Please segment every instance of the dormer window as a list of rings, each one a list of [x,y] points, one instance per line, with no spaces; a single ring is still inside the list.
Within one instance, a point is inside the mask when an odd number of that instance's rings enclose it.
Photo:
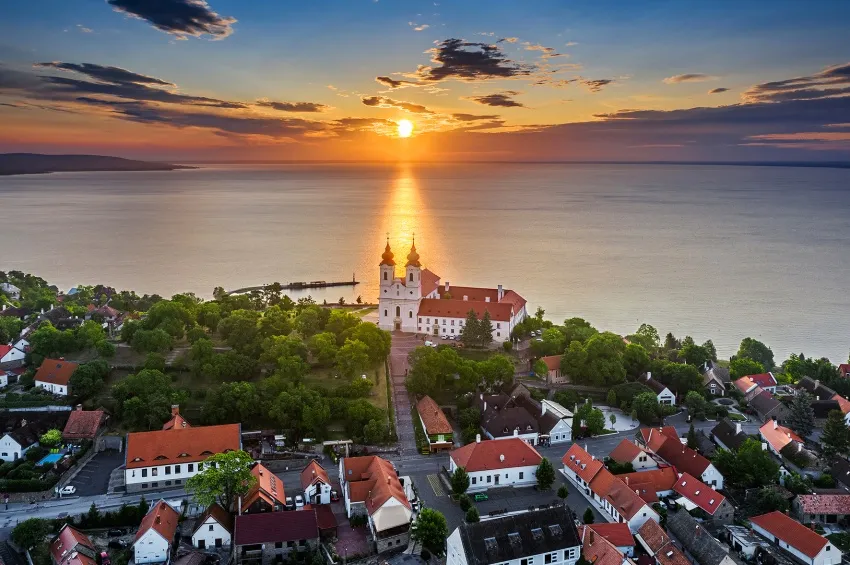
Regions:
[[[167,459],[167,456],[163,455],[157,455],[159,456],[155,457],[155,460],[160,460]]]
[[[698,496],[700,493],[700,491],[698,490],[696,491],[695,492],[695,496]]]

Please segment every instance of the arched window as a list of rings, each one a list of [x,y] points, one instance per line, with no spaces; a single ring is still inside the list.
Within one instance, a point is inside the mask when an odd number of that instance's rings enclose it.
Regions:
[[[410,272],[409,275],[409,282],[413,282],[414,278],[414,276],[413,272]]]
[[[409,311],[409,318],[410,318],[414,317],[412,315],[412,311]]]
[[[400,308],[398,305],[396,308],[396,317],[400,317]]]
[[[387,279],[388,273],[386,271],[383,274],[383,280],[389,280]]]
[[[385,308],[384,312],[384,316],[386,317],[388,316],[388,312]]]

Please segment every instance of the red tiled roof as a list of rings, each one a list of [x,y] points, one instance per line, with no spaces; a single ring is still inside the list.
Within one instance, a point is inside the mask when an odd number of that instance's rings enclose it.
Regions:
[[[601,468],[595,475],[589,484],[592,491],[601,497],[605,497],[611,490],[615,482],[619,480],[605,468]]]
[[[470,310],[475,311],[477,318],[482,319],[485,312],[489,312],[492,321],[509,321],[512,313],[512,308],[510,304],[490,302],[436,299],[421,299],[418,311],[418,316],[425,316],[455,318],[465,319]]]
[[[233,516],[217,503],[214,503],[202,514],[196,522],[195,529],[193,530],[193,534],[199,530],[203,526],[207,519],[211,517],[227,531],[232,534],[233,532]]]
[[[850,413],[850,402],[841,395],[836,394],[832,399],[838,402],[842,413],[846,415],[846,414]]]
[[[793,441],[801,443],[804,442],[794,431],[786,427],[779,425],[773,420],[768,420],[759,430],[763,438],[778,452],[783,448]]]
[[[630,440],[624,439],[610,452],[609,457],[613,460],[619,463],[630,463],[641,454],[645,451]]]
[[[701,477],[711,463],[708,459],[691,449],[677,439],[667,438],[667,440],[654,452],[675,467],[678,472],[683,473],[689,473],[694,476]]]
[[[574,472],[586,482],[589,483],[600,470],[603,466],[602,462],[591,457],[591,455],[581,448],[577,443],[573,443],[562,459],[563,464]]]
[[[336,518],[330,505],[321,504],[312,507],[315,511],[317,520],[317,526],[320,531],[335,529],[338,525]]]
[[[0,344],[0,359],[13,349],[14,348],[10,345]]]
[[[529,466],[536,466],[541,462],[542,456],[530,445],[521,438],[509,438],[498,440],[486,440],[479,442],[475,442],[451,451],[450,455],[457,465],[464,468],[469,472]]]
[[[180,428],[166,430],[130,433],[127,437],[126,456],[126,469],[136,468],[202,461],[214,454],[241,449],[241,429],[239,423],[215,426]]]
[[[753,375],[749,375],[743,378],[749,378],[753,382],[763,388],[772,387],[776,386],[777,382],[775,378],[770,372],[765,373]]]
[[[562,355],[551,355],[542,357],[541,360],[546,364],[549,371],[556,371],[560,369]]]
[[[79,552],[78,545],[86,548],[93,553],[95,551],[95,547],[91,540],[83,533],[66,523],[50,544],[50,552],[53,558],[53,563],[59,565],[94,565],[95,561],[89,556]]]
[[[839,372],[843,375],[843,374],[850,373],[850,363],[844,363],[838,365]]]
[[[351,502],[365,502],[367,510],[370,514],[379,509],[392,497],[409,509],[411,507],[397,474],[390,462],[377,456],[362,456],[360,457],[348,457],[343,459],[344,480],[348,482],[349,498]]]
[[[69,417],[62,434],[62,437],[67,440],[80,439],[93,439],[96,435],[103,422],[105,414],[102,410],[87,411],[79,410],[70,411]]]
[[[191,427],[188,421],[181,415],[178,413],[172,416],[172,418],[165,423],[162,428],[164,430],[170,430],[175,428],[179,429]]]
[[[421,270],[420,274],[421,296],[426,296],[438,288],[439,286],[440,277],[426,268]]]
[[[317,481],[320,480],[330,486],[330,481],[327,473],[323,467],[315,460],[313,460],[301,471],[300,478],[302,488],[305,489]]]
[[[725,499],[725,497],[698,479],[685,472],[679,479],[674,486],[674,490],[695,504],[710,515],[714,515],[717,510]]]
[[[662,551],[656,554],[656,558],[660,565],[691,565],[691,563],[684,555],[681,551],[672,544],[668,544]]]
[[[45,358],[35,376],[33,381],[50,383],[60,385],[68,385],[72,375],[77,368],[78,364],[62,360]]]
[[[635,546],[635,541],[627,523],[601,523],[599,524],[592,524],[587,526],[610,542],[615,546],[620,547]]]
[[[582,556],[585,560],[594,565],[622,565],[625,556],[617,549],[616,545],[597,532],[597,525],[579,526],[579,535],[582,542]],[[628,525],[622,524],[626,527],[628,533]]]
[[[813,494],[809,495],[799,495],[797,499],[800,504],[802,509],[805,514],[837,514],[842,515],[850,513],[850,494]]]
[[[235,526],[234,545],[239,546],[278,542],[284,542],[315,539],[319,538],[318,525],[315,509],[304,509],[297,511],[268,512],[251,514],[244,514],[236,517]]]
[[[140,539],[147,531],[152,529],[158,533],[171,545],[174,540],[178,525],[179,515],[177,511],[164,501],[161,500],[152,507],[142,520],[139,528],[136,534],[134,543]]]
[[[757,385],[750,377],[744,376],[734,381],[734,384],[739,391],[743,393],[747,392]]]
[[[769,513],[750,518],[751,523],[760,527],[774,536],[811,558],[815,558],[829,541],[825,538],[779,511],[774,511]]]
[[[676,481],[678,477],[676,472],[672,467],[666,466],[656,469],[619,475],[618,478],[627,484],[630,488],[641,490],[645,489],[655,495],[659,492],[669,491],[673,490]],[[652,496],[653,501],[658,500],[656,496]]]
[[[648,520],[638,529],[638,533],[647,545],[653,554],[655,554],[671,541],[670,537],[655,520]]]
[[[604,497],[608,500],[612,507],[616,509],[619,514],[628,520],[634,517],[640,510],[646,506],[646,502],[627,485],[623,482],[615,478],[608,492]],[[600,473],[608,471],[600,471]]]
[[[643,428],[639,430],[643,441],[652,451],[652,445],[659,445],[663,441],[662,437],[669,437],[678,440],[678,433],[673,425],[659,428]]]
[[[440,434],[452,434],[453,430],[442,411],[437,404],[431,397],[426,395],[417,404],[417,411],[424,423],[425,431],[427,435]]]
[[[273,507],[286,504],[285,491],[283,482],[267,468],[258,462],[251,470],[251,474],[257,479],[256,483],[247,494],[243,497],[242,510],[245,511],[260,498],[270,506]]]

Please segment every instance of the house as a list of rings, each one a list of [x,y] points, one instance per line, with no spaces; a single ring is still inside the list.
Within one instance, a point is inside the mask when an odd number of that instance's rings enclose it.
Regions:
[[[241,513],[250,513],[269,512],[282,510],[286,504],[284,484],[276,475],[260,463],[255,463],[251,469],[251,473],[256,481],[253,487],[242,497],[241,508]]]
[[[737,452],[738,448],[751,436],[743,432],[740,422],[733,422],[727,418],[723,418],[710,432],[710,436],[717,446],[732,452]]]
[[[763,536],[772,543],[785,550],[806,565],[839,565],[842,558],[840,551],[829,540],[777,510],[769,513],[750,518],[751,528],[757,533]]]
[[[34,380],[34,385],[47,391],[55,395],[65,396],[69,396],[70,380],[72,375],[79,365],[62,359],[53,359],[45,358],[35,375]]]
[[[776,379],[771,372],[752,375],[748,375],[745,377],[763,389],[775,394],[778,383]]]
[[[0,284],[0,293],[4,294],[12,300],[20,300],[21,294],[21,289],[13,284],[6,282]]]
[[[799,495],[792,501],[792,509],[796,518],[802,523],[806,524],[816,522],[828,524],[835,524],[850,516],[850,494],[821,493],[817,494]]]
[[[773,419],[773,420],[784,421],[790,416],[790,411],[784,404],[779,401],[767,390],[762,390],[759,394],[753,397],[749,401],[749,406],[758,416],[763,422]]]
[[[734,381],[734,385],[741,393],[746,394],[758,386],[750,377],[744,376]]]
[[[820,380],[809,378],[811,377],[803,377],[796,385],[796,389],[799,391],[804,391],[813,396],[815,400],[828,400],[833,398],[837,394],[834,390],[822,384]]]
[[[595,535],[603,538],[616,548],[622,555],[630,557],[634,556],[635,542],[633,535],[626,524],[622,523],[602,523],[598,524],[589,524],[584,527],[593,531]],[[585,532],[579,531],[584,546],[591,541]],[[596,562],[586,557],[584,557],[593,563]]]
[[[626,531],[634,544],[633,540],[627,526],[623,524],[601,524],[597,525],[583,525],[578,528],[580,538],[582,546],[582,556],[584,560],[595,565],[632,565],[635,563],[613,543],[608,539],[598,533],[598,526],[612,525],[613,526],[624,526]]]
[[[150,509],[143,519],[135,537],[132,547],[134,554],[134,560],[135,564],[156,563],[168,563],[171,557],[178,527],[179,513],[162,499],[154,505]]]
[[[488,395],[480,394],[477,404],[481,414],[481,428],[487,438],[499,440],[518,437],[532,445],[537,445],[539,433],[539,428],[537,420],[534,414],[530,412],[516,400],[517,391],[513,391],[512,395],[504,394]]]
[[[26,352],[12,345],[4,345],[0,344],[0,368],[5,370],[18,368],[23,366],[25,362]]]
[[[133,492],[184,485],[187,479],[202,471],[204,461],[214,454],[237,450],[241,450],[241,424],[227,424],[202,427],[174,427],[163,430],[129,433],[126,440],[125,468],[124,473],[127,492]]]
[[[320,537],[322,540],[336,538],[338,535],[338,523],[331,506],[326,504],[319,504],[311,506],[315,511]]]
[[[725,525],[729,546],[734,550],[738,552],[744,557],[751,560],[755,555],[758,548],[765,548],[769,547],[768,543],[760,536],[755,534],[750,528],[736,525]]]
[[[549,508],[503,516],[474,523],[464,523],[450,534],[446,542],[446,565],[555,565],[575,565],[581,554],[581,544],[572,513],[566,506],[555,506]]]
[[[675,406],[676,402],[675,394],[671,391],[662,383],[652,378],[651,373],[648,372],[643,383],[657,394],[658,403],[664,405],[671,405]]]
[[[571,382],[569,376],[561,373],[561,365],[562,355],[551,355],[539,358],[546,364],[548,372],[546,380],[548,384],[562,384]]]
[[[602,461],[589,454],[576,443],[574,443],[565,454],[562,459],[564,474],[587,496],[591,496],[592,492],[590,488],[590,483],[596,475],[604,466]]]
[[[707,484],[718,489],[723,489],[724,477],[709,460],[692,449],[681,443],[678,437],[670,437],[669,432],[653,433],[656,428],[651,428],[649,432],[647,447],[664,460],[674,467],[678,473],[688,473],[698,478]]]
[[[836,459],[830,471],[831,476],[838,482],[837,488],[843,487],[846,490],[850,490],[850,461],[838,458],[840,459]]]
[[[51,542],[49,548],[52,561],[54,565],[96,565],[97,550],[89,537],[72,526],[65,524]]]
[[[609,453],[609,458],[621,464],[625,464],[630,463],[636,471],[658,468],[658,464],[650,454],[634,442],[624,439]]]
[[[651,443],[656,447],[660,446],[660,443],[664,441],[664,438],[671,438],[682,443],[674,426],[663,426],[665,427],[651,428],[639,428],[637,435],[639,441],[651,451],[654,449]]]
[[[430,452],[453,448],[453,429],[443,412],[434,400],[429,396],[425,395],[418,402],[416,407],[418,416],[425,432],[426,438],[428,442]]]
[[[539,402],[528,395],[518,395],[515,399],[516,405],[522,407],[537,420],[538,436],[538,445],[555,445],[569,442],[572,437],[572,431],[573,413],[555,401],[545,399]]]
[[[192,542],[192,546],[199,549],[229,547],[231,544],[233,532],[233,518],[231,514],[218,504],[214,503],[199,517],[191,536]]]
[[[15,461],[23,457],[26,452],[33,447],[39,445],[40,435],[49,430],[37,422],[32,422],[6,433],[0,440],[0,459],[7,462]]]
[[[102,426],[105,422],[107,418],[106,413],[102,410],[82,410],[82,405],[78,405],[76,409],[69,413],[68,420],[62,433],[63,440],[70,443],[79,443],[86,440],[93,441],[97,436]]]
[[[690,562],[672,542],[672,538],[665,532],[657,522],[650,520],[643,524],[634,537],[652,558],[653,562],[657,565],[690,565]]]
[[[705,364],[702,371],[703,377],[703,385],[706,392],[712,396],[724,396],[727,388],[731,381],[730,373],[728,368],[722,367],[709,360]]]
[[[233,542],[236,564],[249,563],[264,565],[286,561],[292,552],[312,552],[319,547],[319,531],[315,510],[305,507],[304,511],[276,512],[240,515],[235,518]]]
[[[684,550],[693,557],[698,565],[736,565],[737,561],[732,557],[718,540],[714,538],[708,530],[686,511],[680,510],[668,516],[667,525],[668,530],[681,543]]]
[[[838,365],[839,376],[843,378],[850,378],[850,363],[844,363]]]
[[[768,449],[778,457],[783,448],[793,443],[802,446],[804,442],[794,431],[789,428],[779,425],[775,420],[771,420],[760,427],[759,434],[762,440],[767,443]]]
[[[347,516],[366,515],[370,532],[376,543],[378,553],[401,550],[407,547],[410,537],[410,524],[412,517],[412,507],[392,463],[377,456],[363,456],[361,457],[347,457],[340,460],[339,475]]]
[[[300,478],[305,500],[309,504],[330,504],[331,500],[331,483],[326,471],[316,460],[312,460],[301,473]]]
[[[659,499],[673,494],[673,489],[674,485],[679,478],[674,468],[669,466],[665,466],[659,468],[638,472],[616,475],[618,479],[622,481],[638,494],[644,501],[651,504],[659,501]]]
[[[0,309],[0,316],[5,317],[13,317],[23,321],[31,314],[33,313],[33,310],[28,308],[22,307],[11,307],[4,303]]]
[[[850,426],[850,402],[841,395],[836,394],[832,400],[838,402],[840,411],[844,414],[844,419],[848,426]]]
[[[725,497],[698,479],[685,472],[679,477],[672,489],[681,496],[680,502],[689,512],[697,508],[711,519],[721,524],[727,524],[732,522],[734,515],[734,507]]]
[[[486,491],[489,487],[512,486],[532,486],[536,484],[536,470],[543,458],[531,445],[519,438],[510,438],[503,440],[481,440],[477,438],[475,442],[454,450],[450,452],[450,465],[449,470],[452,474],[458,467],[464,467],[470,479],[469,492]]]
[[[841,405],[838,400],[833,398],[829,400],[813,400],[810,405],[814,413],[815,423],[815,427],[823,427],[827,419],[830,412],[834,411],[838,411],[843,413]]]

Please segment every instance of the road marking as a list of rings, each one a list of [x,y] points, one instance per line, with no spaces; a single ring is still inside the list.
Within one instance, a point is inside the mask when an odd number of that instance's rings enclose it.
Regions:
[[[439,479],[438,475],[434,474],[429,474],[431,475],[427,475],[427,479],[437,497],[445,496],[445,492]]]

